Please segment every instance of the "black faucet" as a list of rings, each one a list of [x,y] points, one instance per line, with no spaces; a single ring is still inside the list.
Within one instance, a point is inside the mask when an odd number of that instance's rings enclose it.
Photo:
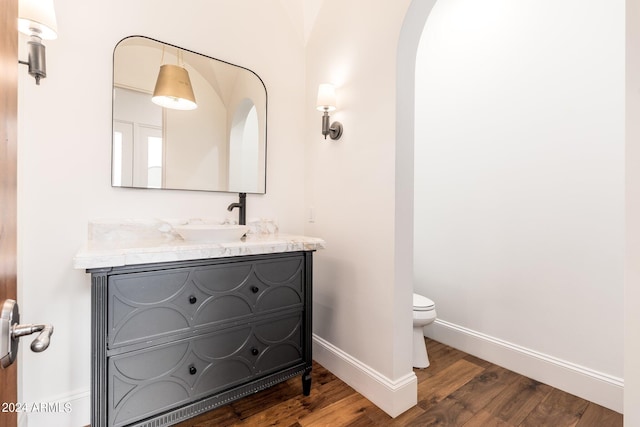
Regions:
[[[234,208],[238,207],[239,209],[239,224],[242,225],[246,225],[246,193],[239,193],[239,202],[230,204],[227,209],[231,212]]]

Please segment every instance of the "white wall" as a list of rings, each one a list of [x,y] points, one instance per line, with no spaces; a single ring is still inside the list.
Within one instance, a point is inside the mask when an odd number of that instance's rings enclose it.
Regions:
[[[327,250],[317,252],[314,268],[314,330],[317,338],[314,357],[387,412],[396,415],[409,407],[416,399],[416,382],[411,367],[411,297],[410,279],[403,283],[396,283],[396,248],[394,244],[396,219],[395,152],[396,146],[396,62],[400,29],[410,1],[377,2],[374,8],[367,0],[325,0],[318,12],[306,48],[306,102],[304,106],[307,122],[305,203],[307,218],[313,215],[313,222],[306,225],[306,234],[322,236],[327,242]],[[318,85],[325,82],[336,84],[338,109],[330,117],[343,123],[345,132],[339,141],[324,140],[321,134],[321,113],[314,109]]]
[[[548,374],[553,367],[538,368],[532,359],[524,363],[500,360],[501,364],[621,411],[622,405],[623,347],[624,186],[624,2],[531,1],[517,2],[506,1],[441,0],[436,4],[423,33],[417,61],[416,80],[415,289],[435,301],[441,324],[427,328],[427,334],[458,345],[470,344],[466,350],[488,358],[498,357],[482,348],[497,344],[531,358],[609,384],[598,394],[584,389],[579,381]]]
[[[305,91],[303,38],[291,24],[279,1],[193,0],[179,6],[170,0],[106,1],[55,0],[60,35],[57,40],[46,42],[48,75],[38,87],[21,66],[19,90],[19,295],[23,322],[50,322],[56,327],[50,348],[42,354],[29,352],[29,341],[24,339],[20,354],[21,382],[19,389],[21,402],[74,401],[71,426],[88,425],[88,395],[90,383],[90,280],[88,274],[72,269],[72,258],[87,238],[87,222],[94,218],[221,217],[229,216],[226,206],[237,199],[237,194],[121,189],[110,187],[112,57],[115,44],[126,35],[141,34],[250,68],[265,81],[269,98],[267,195],[248,195],[248,217],[277,218],[282,232],[302,233],[304,228],[303,213],[304,114]],[[28,414],[29,426],[70,425],[65,422],[54,422],[51,415]],[[21,49],[26,40],[21,35]]]
[[[640,303],[640,191],[640,125],[640,46],[640,3],[636,0],[626,0],[626,58],[627,62],[626,73],[626,180],[626,239],[625,292],[624,377],[625,381],[624,398],[624,422],[626,427],[640,426],[640,355],[640,311],[638,307]]]

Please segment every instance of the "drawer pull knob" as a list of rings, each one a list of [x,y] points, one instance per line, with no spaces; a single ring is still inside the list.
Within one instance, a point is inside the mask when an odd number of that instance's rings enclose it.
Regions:
[[[259,289],[257,286],[253,286],[252,285],[251,290],[254,294],[257,293],[258,293]]]
[[[189,296],[189,303],[191,304],[195,304],[197,302],[197,298],[193,295]]]
[[[189,367],[189,371],[190,375],[195,375],[197,372],[197,370],[195,366],[191,365]]]
[[[251,349],[251,354],[255,356],[257,356],[259,354],[259,350],[255,347]]]

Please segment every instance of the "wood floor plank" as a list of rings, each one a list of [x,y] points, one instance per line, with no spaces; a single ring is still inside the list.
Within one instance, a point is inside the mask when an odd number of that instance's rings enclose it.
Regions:
[[[390,425],[388,424],[384,425],[377,424],[373,424],[370,418],[365,414],[362,414],[359,416],[354,420],[347,425],[350,427],[369,427],[378,426],[382,427],[382,426],[386,427]]]
[[[299,422],[302,427],[346,426],[358,418],[362,414],[366,407],[373,404],[360,394],[355,393],[348,397],[302,417]]]
[[[489,362],[472,355],[466,355],[463,360],[466,360],[479,366],[484,368],[488,368],[493,365],[493,364]]]
[[[311,413],[304,405],[301,399],[290,399],[271,406],[248,417],[242,419],[242,425],[260,427],[274,425],[274,421],[277,420],[278,425],[289,426],[296,424],[300,424],[300,418]]]
[[[365,414],[370,421],[370,426],[393,427],[403,427],[407,425],[425,412],[421,407],[416,405],[395,418],[392,418],[378,407],[368,408],[365,412]]]
[[[623,416],[618,413],[591,402],[590,402],[582,417],[576,426],[579,427],[623,427]]]
[[[513,425],[502,420],[485,411],[480,411],[462,426],[464,427],[514,427]],[[553,426],[556,427],[561,427],[559,426]]]
[[[430,366],[425,369],[417,369],[415,370],[419,382],[425,378],[428,378],[438,374],[438,373],[447,368],[459,360],[469,355],[468,354],[448,346],[443,345],[427,339],[426,342],[430,362]]]
[[[196,418],[177,424],[180,427],[208,427],[212,426],[221,427],[226,427],[233,426],[237,421],[237,416],[230,405],[227,405],[216,410],[208,412]]]
[[[424,380],[418,385],[418,393],[420,397],[418,405],[427,410],[470,381],[477,375],[481,373],[483,369],[475,364],[462,359],[460,359],[455,362],[432,377]]]
[[[493,399],[516,381],[519,377],[516,373],[495,365],[490,366],[466,384],[453,392],[450,397],[460,402],[471,411],[475,413],[486,407]]]
[[[363,397],[335,377],[334,379],[318,385],[312,388],[310,396],[306,397],[301,396],[301,388],[297,388],[290,397],[286,397],[281,393],[277,393],[278,397],[272,398],[274,403],[270,405],[263,399],[256,399],[252,401],[245,399],[232,404],[245,425],[251,426],[272,425],[268,424],[275,419],[280,421],[282,425],[298,422],[305,416],[314,412],[322,413],[323,409],[334,404],[348,402],[348,397]],[[240,403],[244,400],[247,401],[240,408]]]
[[[421,415],[410,422],[405,426],[410,427],[441,426],[462,426],[475,415],[470,411],[460,402],[451,398],[446,398],[432,406]]]
[[[497,418],[513,425],[518,426],[543,399],[552,391],[552,387],[525,377],[520,376],[518,379],[507,387],[501,392],[487,405],[485,409]]]
[[[622,427],[622,415],[447,346],[427,339],[431,367],[424,369],[413,369],[418,379],[418,404],[394,419],[323,367],[314,361],[312,375],[312,387],[310,396],[303,396],[300,378],[295,378],[180,424],[179,427],[229,427],[233,426],[256,427],[272,426],[287,427],[316,427],[320,426],[341,427],[404,427],[408,426],[495,427]]]
[[[578,397],[557,389],[553,389],[548,395],[525,419],[521,425],[523,427],[556,426],[560,426],[571,427],[576,426],[588,406],[589,402],[579,398]]]
[[[235,413],[242,419],[248,418],[256,414],[267,410],[283,401],[287,401],[295,398],[299,396],[301,392],[301,385],[286,382],[277,385],[266,390],[262,393],[253,394],[244,399],[239,400],[234,402],[230,405]]]

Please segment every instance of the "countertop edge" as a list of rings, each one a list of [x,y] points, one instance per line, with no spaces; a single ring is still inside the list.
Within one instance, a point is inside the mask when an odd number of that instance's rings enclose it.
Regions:
[[[167,262],[230,257],[239,256],[302,251],[313,251],[325,248],[326,243],[323,239],[314,237],[295,235],[280,234],[264,236],[252,236],[238,242],[210,243],[178,241],[168,242],[133,242],[116,246],[113,242],[102,243],[88,243],[78,251],[73,259],[73,268],[86,270],[91,269],[143,264],[161,262]]]

